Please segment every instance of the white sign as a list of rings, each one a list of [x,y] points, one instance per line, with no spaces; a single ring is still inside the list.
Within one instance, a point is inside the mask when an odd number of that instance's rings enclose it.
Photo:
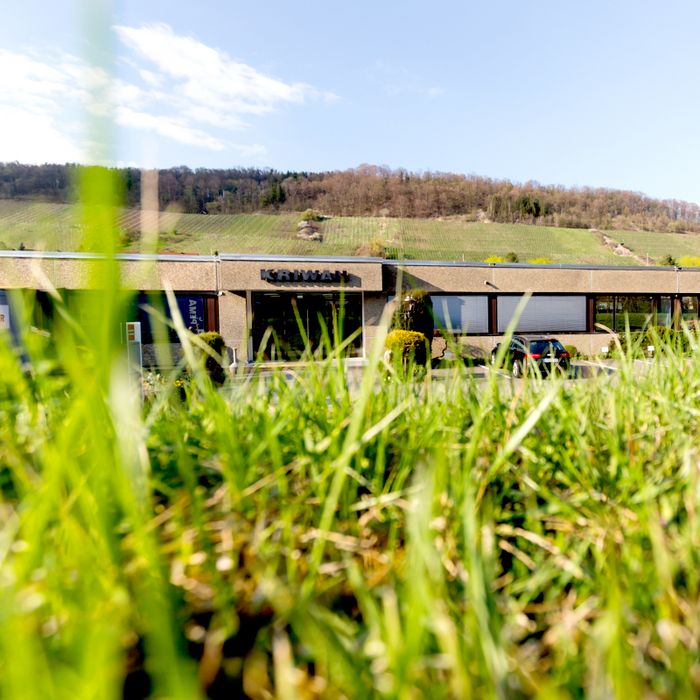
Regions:
[[[126,322],[126,339],[128,343],[141,343],[141,322]]]
[[[10,312],[9,305],[0,305],[0,329],[10,329]]]

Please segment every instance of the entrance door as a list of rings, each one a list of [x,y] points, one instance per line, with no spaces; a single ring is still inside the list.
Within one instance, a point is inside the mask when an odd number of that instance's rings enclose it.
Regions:
[[[253,293],[252,298],[252,335],[255,357],[261,357],[266,360],[297,360],[308,356],[308,348],[314,354],[326,354],[328,346],[357,333],[345,354],[349,356],[360,356],[362,348],[361,328],[362,322],[362,306],[361,295],[356,293],[341,294],[312,292],[296,293],[281,292],[277,293]]]

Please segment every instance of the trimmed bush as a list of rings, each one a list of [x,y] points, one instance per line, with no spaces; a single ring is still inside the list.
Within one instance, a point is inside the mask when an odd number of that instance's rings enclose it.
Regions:
[[[579,357],[580,355],[579,351],[576,346],[572,345],[564,345],[565,349],[569,354],[571,358]]]
[[[504,257],[496,255],[492,255],[484,259],[484,262],[489,263],[503,263],[507,261]]]
[[[416,365],[425,366],[427,362],[427,352],[428,340],[424,334],[416,331],[398,329],[390,332],[386,337],[385,346],[391,354],[392,360],[400,356],[404,365],[408,365],[412,362]]]
[[[554,261],[552,259],[545,257],[537,257],[535,258],[531,258],[527,260],[528,263],[535,264],[546,264],[544,265],[554,264]]]
[[[204,365],[207,372],[213,383],[220,385],[224,383],[226,375],[222,364],[226,346],[224,338],[218,332],[206,332],[198,335],[198,338],[203,342],[216,354],[216,358],[206,353]],[[201,354],[205,355],[204,351],[200,350]]]

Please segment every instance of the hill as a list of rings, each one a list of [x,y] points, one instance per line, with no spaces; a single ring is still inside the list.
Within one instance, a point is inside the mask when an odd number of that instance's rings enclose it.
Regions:
[[[672,233],[700,232],[700,205],[676,200],[656,200],[640,193],[596,188],[568,188],[534,182],[518,183],[479,176],[448,173],[416,173],[373,166],[361,166],[351,170],[316,173],[237,168],[215,170],[178,167],[158,171],[158,209],[198,214],[237,214],[299,212],[312,207],[333,216],[408,218],[464,217],[469,220],[529,224],[567,228],[662,231]],[[28,166],[17,163],[0,163],[0,199],[64,204],[73,201],[77,166],[67,165]],[[122,184],[124,201],[127,207],[139,207],[141,200],[141,171],[132,167],[114,170]]]
[[[430,259],[450,261],[483,261],[494,256],[504,258],[513,253],[520,262],[542,258],[561,264],[630,265],[648,259],[651,264],[660,262],[664,256],[700,256],[700,235],[621,231],[602,234],[597,231],[520,224],[472,222],[462,217],[430,219],[379,217],[332,217],[319,223],[324,242],[303,241],[296,237],[299,214],[284,213],[272,214],[206,215],[167,212],[159,215],[159,252],[210,254],[214,252],[307,255],[344,255],[369,254],[401,259]],[[80,250],[83,236],[77,207],[69,204],[0,200],[0,248],[64,251]],[[119,212],[118,221],[126,251],[136,252],[142,249],[139,209],[124,209]],[[616,244],[623,244],[633,255],[615,255]]]

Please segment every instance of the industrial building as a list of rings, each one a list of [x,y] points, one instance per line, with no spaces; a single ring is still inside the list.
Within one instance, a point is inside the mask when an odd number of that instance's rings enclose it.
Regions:
[[[403,261],[354,257],[304,257],[222,254],[213,256],[120,254],[122,285],[138,293],[125,321],[142,321],[145,358],[152,358],[148,347],[156,342],[149,330],[148,303],[172,288],[186,326],[196,332],[214,330],[221,332],[231,353],[240,362],[288,360],[299,358],[307,339],[313,344],[334,329],[349,339],[347,355],[361,358],[367,355],[386,304],[401,290],[420,288],[430,292],[435,316],[435,352],[439,352],[442,337],[453,335],[474,352],[489,351],[508,326],[524,293],[531,295],[514,329],[519,332],[552,334],[590,355],[610,343],[609,333],[641,328],[648,324],[665,325],[697,321],[700,292],[700,269],[650,267],[460,263],[433,261]],[[40,309],[46,306],[46,318],[50,318],[50,298],[46,290],[53,288],[71,295],[87,292],[99,284],[102,258],[84,253],[42,253],[30,251],[1,251],[0,256],[0,327],[13,327],[12,289],[37,289]]]

